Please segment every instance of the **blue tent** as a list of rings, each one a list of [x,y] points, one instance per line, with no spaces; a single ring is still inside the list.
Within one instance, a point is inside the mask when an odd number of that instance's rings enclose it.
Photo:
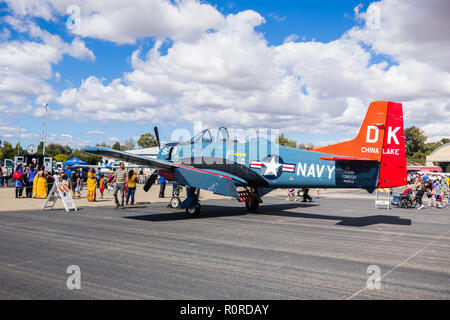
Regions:
[[[62,165],[65,166],[72,166],[87,165],[88,163],[81,160],[75,157],[71,159],[63,162]]]

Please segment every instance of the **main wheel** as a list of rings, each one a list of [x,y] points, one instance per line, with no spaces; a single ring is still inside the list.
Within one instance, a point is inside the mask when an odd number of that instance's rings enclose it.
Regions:
[[[247,209],[251,211],[257,210],[259,206],[259,204],[258,199],[257,201],[256,199],[251,201],[245,202],[246,206]]]
[[[181,203],[181,202],[180,198],[176,197],[172,197],[172,199],[170,201],[170,206],[173,208],[179,208],[179,207]]]
[[[198,208],[186,208],[186,213],[190,216],[198,216],[200,214],[201,210],[201,206],[199,204]]]

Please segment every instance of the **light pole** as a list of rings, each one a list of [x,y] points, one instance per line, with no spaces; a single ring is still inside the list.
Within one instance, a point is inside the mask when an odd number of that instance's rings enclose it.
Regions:
[[[44,135],[43,152],[44,157],[45,155],[46,142],[47,128],[47,115],[48,103],[45,104],[45,108],[44,125]]]
[[[20,153],[20,144],[21,140],[20,142],[21,138],[21,128],[19,128],[18,144],[17,149],[17,154],[19,157]]]

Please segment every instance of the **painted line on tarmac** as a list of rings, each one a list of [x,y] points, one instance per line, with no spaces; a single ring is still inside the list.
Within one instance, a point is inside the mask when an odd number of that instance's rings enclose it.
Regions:
[[[450,229],[449,229],[438,237],[433,240],[426,245],[421,249],[416,252],[400,263],[396,266],[380,277],[380,281],[384,278],[389,274],[403,265],[422,252],[430,246],[437,241],[441,239],[450,232]],[[365,286],[362,288],[347,299],[347,300],[351,300],[352,299],[367,289],[367,286]]]

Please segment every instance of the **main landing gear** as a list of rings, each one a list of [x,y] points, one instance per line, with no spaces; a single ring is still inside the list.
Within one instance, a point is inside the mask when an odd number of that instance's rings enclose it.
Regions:
[[[186,191],[187,197],[181,204],[180,207],[185,209],[187,214],[190,216],[197,216],[199,215],[201,211],[201,207],[196,191],[197,188],[190,187],[186,187]]]
[[[245,202],[246,208],[250,211],[256,211],[259,207],[259,203],[263,202],[262,201],[258,195],[258,193],[253,190],[253,188],[250,189],[246,188],[244,190],[238,191],[239,197],[240,197],[239,201],[241,202]]]

